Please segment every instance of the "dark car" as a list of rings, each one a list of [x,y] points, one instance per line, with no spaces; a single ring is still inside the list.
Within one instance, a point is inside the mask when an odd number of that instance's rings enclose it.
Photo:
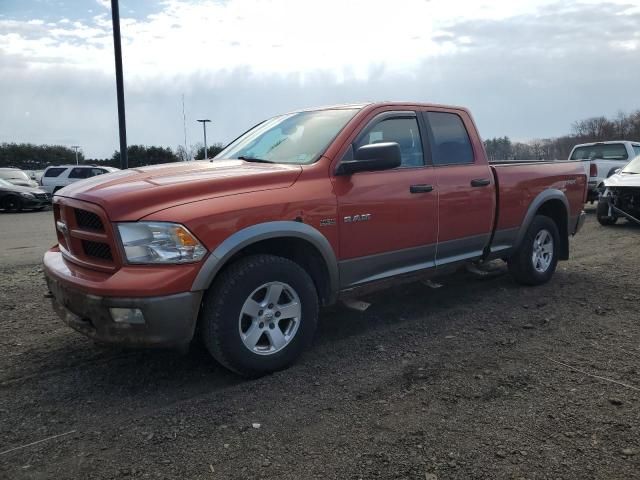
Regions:
[[[39,188],[16,185],[0,178],[0,209],[7,211],[12,211],[16,212],[25,209],[31,209],[40,210],[51,204],[51,195]]]

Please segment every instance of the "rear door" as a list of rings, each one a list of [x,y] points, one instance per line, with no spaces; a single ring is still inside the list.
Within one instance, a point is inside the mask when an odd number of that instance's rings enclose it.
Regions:
[[[429,136],[438,192],[438,245],[435,262],[439,266],[480,257],[489,241],[493,226],[495,207],[495,187],[492,172],[481,151],[477,151],[480,147],[472,142],[469,132],[475,134],[475,130],[468,116],[460,112],[435,109],[423,112]]]
[[[401,147],[402,165],[396,169],[376,172],[361,172],[346,176],[333,176],[334,188],[337,196],[340,239],[340,280],[343,288],[384,278],[392,275],[435,266],[435,252],[437,237],[437,206],[433,168],[429,164],[423,139],[426,133],[419,117],[414,111],[396,111],[381,113],[373,118],[360,132],[342,160],[351,160],[355,150],[364,145],[380,142],[397,142]]]

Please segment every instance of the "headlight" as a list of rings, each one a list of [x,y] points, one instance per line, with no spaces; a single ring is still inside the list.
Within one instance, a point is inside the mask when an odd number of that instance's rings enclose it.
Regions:
[[[36,197],[32,194],[27,192],[21,192],[20,195],[25,198],[32,199]]]
[[[187,263],[196,262],[203,258],[207,251],[196,238],[182,225],[173,223],[157,222],[132,222],[117,224],[126,259],[130,263],[138,264],[161,263]]]

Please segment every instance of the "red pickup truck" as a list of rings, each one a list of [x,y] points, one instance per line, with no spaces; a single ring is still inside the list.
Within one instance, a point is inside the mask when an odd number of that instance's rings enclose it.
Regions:
[[[139,346],[185,346],[199,335],[213,356],[224,366],[243,375],[254,376],[287,367],[311,344],[320,307],[335,303],[342,296],[399,277],[440,274],[470,263],[504,259],[516,282],[533,286],[550,280],[558,261],[569,258],[569,237],[581,229],[588,176],[582,161],[489,163],[471,115],[464,108],[412,103],[379,103],[331,107],[293,112],[264,121],[237,138],[213,160],[135,168],[77,182],[57,192],[53,202],[58,244],[44,255],[45,273],[55,308],[67,324],[99,342]]]

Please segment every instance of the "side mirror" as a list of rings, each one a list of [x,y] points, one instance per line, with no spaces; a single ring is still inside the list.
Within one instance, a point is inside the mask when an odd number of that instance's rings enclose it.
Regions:
[[[354,160],[341,161],[335,175],[349,175],[357,172],[366,171],[378,171],[392,169],[401,165],[401,153],[399,145],[395,142],[385,142],[365,145],[357,149]]]

